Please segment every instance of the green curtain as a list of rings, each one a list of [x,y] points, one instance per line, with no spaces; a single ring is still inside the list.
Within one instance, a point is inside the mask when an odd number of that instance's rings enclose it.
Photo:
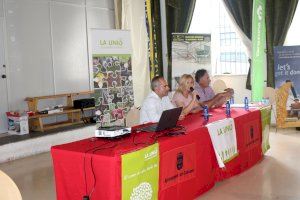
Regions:
[[[167,38],[168,60],[168,82],[171,87],[171,83],[172,75],[172,57],[171,59],[172,51],[172,33],[184,33],[188,32],[192,18],[196,1],[197,0],[165,0],[166,2],[166,14],[167,34]]]
[[[159,0],[145,0],[146,22],[146,26],[148,34],[149,41],[148,46],[149,55],[150,77],[151,80],[154,77],[159,75],[163,75],[162,53],[162,49],[161,30],[161,25],[160,8],[160,4]]]
[[[274,46],[283,45],[285,39],[292,20],[297,6],[298,0],[266,0],[266,17],[267,57],[267,85],[274,88],[274,61],[273,48]],[[223,0],[226,6],[234,17],[237,23],[247,36],[251,40],[252,16],[253,0]],[[250,66],[247,78],[246,88],[251,90],[251,66]]]
[[[251,40],[252,32],[252,18],[253,0],[223,0],[225,4],[225,5],[230,12],[233,17],[234,17],[235,21],[239,27],[250,40]],[[249,65],[250,65],[247,77],[246,86],[246,88],[251,90],[251,59],[249,59]]]
[[[236,0],[223,0],[225,4],[225,5],[232,15],[234,17],[235,21],[240,28],[249,39],[251,40],[252,24],[252,17],[253,0],[242,0],[244,1]]]
[[[275,87],[274,72],[274,59],[273,46],[279,46],[283,45],[288,31],[290,26],[298,4],[298,0],[266,0],[266,17],[267,51],[267,86],[271,87]]]

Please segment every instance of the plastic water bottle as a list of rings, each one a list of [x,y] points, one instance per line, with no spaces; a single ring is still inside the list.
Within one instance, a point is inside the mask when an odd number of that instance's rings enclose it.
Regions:
[[[208,107],[206,104],[203,109],[203,113],[205,121],[208,121],[209,117]]]
[[[262,105],[265,106],[269,105],[269,99],[267,98],[262,98]]]
[[[245,110],[247,110],[248,112],[249,108],[249,102],[247,97],[245,97],[244,100],[244,106]]]
[[[226,116],[229,117],[231,116],[230,103],[228,100],[226,103]]]
[[[234,98],[233,95],[230,99],[230,104],[234,104]]]

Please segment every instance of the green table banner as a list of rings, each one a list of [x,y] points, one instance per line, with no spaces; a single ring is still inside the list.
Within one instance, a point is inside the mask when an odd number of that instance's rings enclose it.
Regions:
[[[260,109],[261,114],[262,130],[262,150],[264,155],[266,153],[269,148],[270,150],[269,137],[270,128],[271,118],[271,114],[272,108],[271,106],[267,106]]]
[[[152,145],[137,151],[130,153],[122,155],[122,200],[158,200],[158,192],[159,170],[159,147],[158,143]]]

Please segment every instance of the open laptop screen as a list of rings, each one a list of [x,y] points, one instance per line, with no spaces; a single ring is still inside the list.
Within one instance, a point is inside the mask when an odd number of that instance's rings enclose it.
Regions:
[[[160,131],[171,128],[176,127],[177,122],[182,111],[182,107],[178,107],[180,108],[175,108],[163,111],[163,112],[158,123],[143,127],[140,129],[141,131],[154,132]]]

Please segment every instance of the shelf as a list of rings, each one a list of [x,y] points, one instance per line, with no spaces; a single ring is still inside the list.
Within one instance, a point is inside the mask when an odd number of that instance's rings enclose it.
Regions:
[[[83,121],[73,122],[70,120],[66,121],[65,121],[54,123],[48,124],[44,124],[44,128],[43,126],[44,131],[54,129],[63,127],[73,125],[85,123]]]
[[[43,96],[35,97],[29,97],[25,98],[25,101],[31,101],[43,99],[48,99],[59,98],[71,96],[83,95],[88,94],[92,94],[95,92],[93,91],[83,91],[81,92],[73,93],[69,93],[54,95]]]
[[[41,117],[41,118],[53,116],[66,114],[70,113],[81,112],[81,109],[68,108],[64,108],[62,112],[55,113],[51,114],[36,114],[38,115],[29,116],[29,119],[32,119]],[[95,109],[95,107],[91,107],[89,108],[85,108],[83,109],[84,111],[91,110]]]
[[[35,113],[35,115],[31,116],[29,116],[29,121],[30,129],[33,130],[44,132],[44,131],[61,127],[73,125],[83,123],[82,118],[85,115],[80,112],[83,110],[73,108],[73,103],[75,99],[78,99],[78,96],[83,95],[87,95],[92,94],[95,92],[93,91],[83,91],[81,92],[52,95],[44,96],[32,97],[28,97],[24,100],[27,101],[27,102],[29,110]],[[56,99],[59,98],[66,98],[66,102],[64,107],[62,107],[63,112],[59,112],[50,114],[38,114],[38,108],[39,100],[46,99]],[[48,124],[44,124],[43,119],[49,117],[53,116],[57,116],[59,115],[67,115],[68,120],[63,122]],[[95,107],[91,107],[89,108],[85,108],[83,109],[84,111],[93,110],[96,108]]]

